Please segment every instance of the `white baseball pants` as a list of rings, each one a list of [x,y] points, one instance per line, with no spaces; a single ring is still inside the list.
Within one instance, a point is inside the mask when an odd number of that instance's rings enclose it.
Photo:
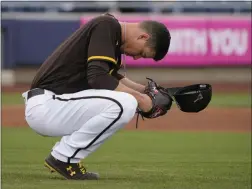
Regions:
[[[131,95],[127,93],[107,90],[95,90],[91,89],[71,94],[55,95],[53,92],[45,90],[45,94],[35,96],[27,100],[27,95],[28,91],[22,94],[22,95],[25,100],[25,118],[28,124],[34,131],[43,136],[62,136],[61,140],[54,145],[51,154],[57,159],[64,162],[78,163],[79,162],[93,152],[111,136],[129,122],[134,116],[138,104],[135,98]]]

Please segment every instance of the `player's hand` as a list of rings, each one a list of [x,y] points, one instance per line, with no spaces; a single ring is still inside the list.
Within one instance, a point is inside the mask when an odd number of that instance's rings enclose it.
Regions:
[[[152,102],[152,106],[153,106],[149,111],[145,111],[146,109],[138,112],[144,117],[147,118],[156,118],[165,115],[172,105],[172,99],[168,93],[165,89],[159,86],[158,86],[156,82],[149,78],[146,78],[149,80],[144,92],[149,97]],[[147,102],[149,102],[148,100]]]
[[[144,112],[149,112],[152,108],[153,104],[151,99],[148,95],[144,94],[142,95],[143,99],[140,103],[139,101],[139,108]]]

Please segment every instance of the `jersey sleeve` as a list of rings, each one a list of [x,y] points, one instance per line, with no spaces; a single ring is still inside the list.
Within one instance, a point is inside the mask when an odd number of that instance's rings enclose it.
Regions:
[[[114,26],[115,23],[113,21],[105,20],[106,21],[102,21],[96,25],[92,31],[88,48],[88,57],[87,62],[89,62],[95,60],[105,61],[116,65],[117,64],[116,55],[116,47],[117,43],[116,34],[116,30]]]
[[[116,69],[112,69],[110,72],[110,74],[118,80],[120,80],[124,78],[125,77],[121,74],[117,72],[119,71]]]

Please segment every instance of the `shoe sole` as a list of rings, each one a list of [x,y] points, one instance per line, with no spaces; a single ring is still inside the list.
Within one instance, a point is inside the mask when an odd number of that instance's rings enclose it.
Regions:
[[[57,172],[59,175],[68,180],[68,178],[67,178],[54,168],[51,166],[53,165],[51,165],[47,162],[45,160],[44,165],[47,169],[48,168],[51,173]]]
[[[57,173],[65,179],[68,180],[74,180],[72,178],[68,178],[66,177],[57,170],[58,169],[53,168],[52,164],[51,166],[49,162],[45,161],[44,164],[45,167],[48,168],[51,173],[57,172]],[[84,179],[87,180],[98,180],[98,178],[96,179]]]
[[[47,162],[44,162],[44,166],[49,169],[50,172],[52,173],[56,172],[56,170],[50,166]]]

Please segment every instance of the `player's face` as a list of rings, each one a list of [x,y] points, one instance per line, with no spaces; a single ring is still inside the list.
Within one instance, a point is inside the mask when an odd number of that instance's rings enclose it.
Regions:
[[[140,58],[152,58],[155,56],[155,52],[149,47],[148,48],[147,42],[149,38],[149,35],[147,34],[142,34],[134,38],[126,43],[123,47],[123,51],[125,55],[133,57],[136,60]]]

